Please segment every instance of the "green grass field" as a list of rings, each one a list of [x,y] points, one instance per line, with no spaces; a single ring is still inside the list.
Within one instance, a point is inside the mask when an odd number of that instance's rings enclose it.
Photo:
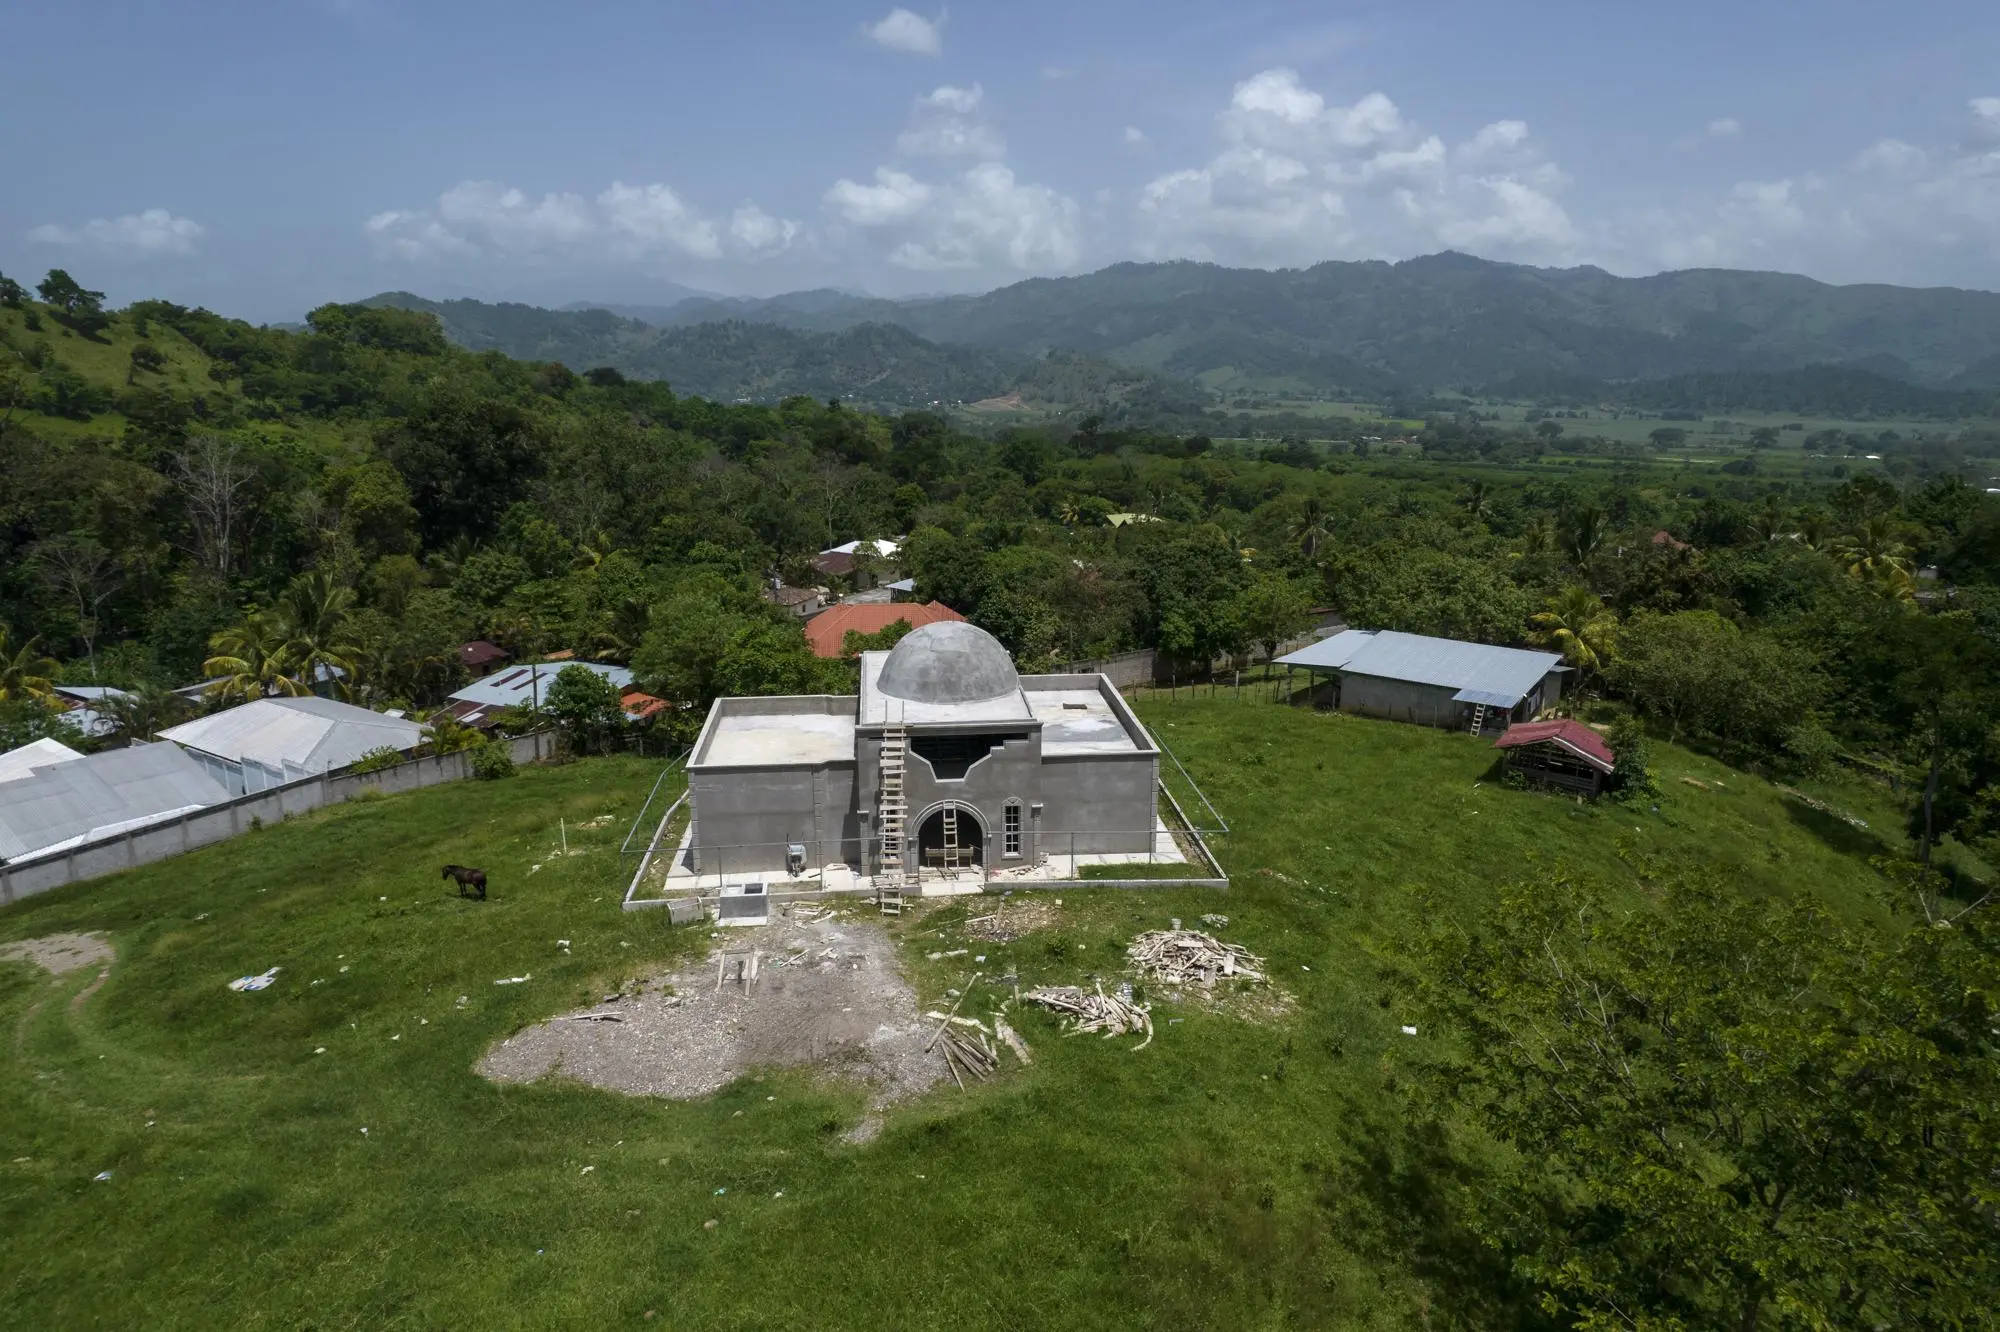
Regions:
[[[873,1144],[841,1141],[863,1110],[860,1093],[788,1073],[744,1080],[703,1103],[638,1100],[568,1084],[496,1087],[471,1071],[493,1040],[708,946],[706,930],[671,931],[660,914],[621,915],[619,842],[657,772],[650,762],[599,760],[339,807],[127,874],[31,899],[0,912],[0,942],[71,930],[103,930],[119,949],[106,983],[0,962],[0,1224],[0,1298],[18,1327],[1063,1327],[1442,1327],[1455,1290],[1497,1281],[1491,1257],[1457,1243],[1439,1177],[1399,1170],[1419,1153],[1393,1082],[1403,1049],[1395,977],[1412,937],[1438,914],[1480,908],[1505,884],[1563,865],[1631,884],[1645,854],[1715,864],[1746,892],[1817,892],[1850,913],[1872,912],[1871,836],[1788,800],[1766,784],[1664,746],[1659,812],[1530,795],[1488,781],[1492,751],[1469,737],[1256,704],[1182,698],[1142,708],[1233,824],[1217,845],[1233,890],[1070,890],[1056,929],[983,950],[1027,983],[1116,978],[1131,933],[1222,911],[1225,937],[1266,955],[1293,1008],[1264,1021],[1160,1004],[1153,1046],[1059,1037],[1041,1014],[1019,1020],[1037,1061],[965,1096],[950,1089],[895,1111]],[[976,908],[956,903],[896,927],[923,1004],[964,983],[967,959],[925,961]],[[487,866],[495,899],[461,902],[435,876],[445,860]],[[269,991],[232,994],[227,979],[282,966]],[[1828,801],[1868,803],[1868,791],[1831,790]],[[553,856],[565,819],[573,855]]]

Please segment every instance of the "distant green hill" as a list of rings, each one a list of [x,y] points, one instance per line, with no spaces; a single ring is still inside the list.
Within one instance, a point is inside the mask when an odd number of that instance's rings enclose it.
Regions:
[[[1214,383],[1250,380],[1323,392],[1379,393],[1389,383],[1416,389],[1458,388],[1552,375],[1628,380],[1844,365],[1929,387],[2000,388],[2000,295],[1979,291],[1831,285],[1787,274],[1709,269],[1625,279],[1596,268],[1541,269],[1446,253],[1399,262],[1329,262],[1298,270],[1244,270],[1197,263],[1121,264],[1078,277],[1024,281],[983,295],[894,301],[822,290],[758,300],[692,300],[646,313],[664,326],[727,318],[826,333],[865,323],[893,323],[934,342],[1027,356],[1061,349]]]
[[[578,371],[606,365],[633,377],[665,381],[678,392],[723,401],[773,401],[792,396],[851,399],[868,406],[896,409],[967,403],[1019,394],[1025,406],[1148,413],[1202,410],[1210,397],[1196,386],[1140,368],[1082,355],[1026,355],[933,343],[890,323],[861,323],[826,333],[737,319],[664,328],[600,309],[553,311],[525,305],[457,300],[438,302],[395,291],[363,303],[435,314],[450,341],[470,350],[496,350],[516,359],[560,362]]]
[[[1641,410],[1724,414],[1732,412],[1781,412],[1853,420],[1880,418],[1952,420],[2000,415],[2000,389],[1932,389],[1849,365],[1824,365],[1786,371],[1695,374],[1620,383],[1573,375],[1527,376],[1482,388],[1481,395],[1567,406],[1610,404]]]

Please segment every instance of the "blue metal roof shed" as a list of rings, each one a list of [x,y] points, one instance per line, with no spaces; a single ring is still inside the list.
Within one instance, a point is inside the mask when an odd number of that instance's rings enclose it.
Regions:
[[[1553,671],[1564,669],[1560,653],[1499,647],[1399,632],[1349,629],[1275,660],[1279,664],[1348,675],[1364,675],[1455,690],[1453,701],[1509,708],[1521,702]]]

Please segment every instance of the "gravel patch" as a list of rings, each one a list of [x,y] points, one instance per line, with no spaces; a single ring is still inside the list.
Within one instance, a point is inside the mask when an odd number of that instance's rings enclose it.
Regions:
[[[810,1065],[871,1088],[871,1111],[856,1136],[863,1140],[879,1127],[879,1108],[917,1094],[949,1077],[942,1056],[922,1050],[934,1025],[921,1019],[915,993],[899,972],[892,942],[878,922],[830,915],[804,924],[781,919],[766,927],[723,929],[712,948],[726,951],[726,980],[717,990],[718,954],[644,984],[639,995],[574,1011],[520,1031],[489,1049],[477,1070],[494,1081],[526,1083],[554,1074],[625,1093],[691,1100],[709,1095],[756,1068]],[[738,982],[738,960],[756,950],[760,969],[753,989]]]
[[[112,961],[115,956],[112,946],[99,935],[88,933],[58,933],[31,939],[0,945],[0,959],[30,962],[53,974],[59,975]]]

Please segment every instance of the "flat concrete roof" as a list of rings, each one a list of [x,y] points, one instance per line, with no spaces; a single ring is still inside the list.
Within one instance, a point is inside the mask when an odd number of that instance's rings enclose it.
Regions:
[[[855,717],[803,712],[755,715],[720,714],[699,766],[711,767],[801,766],[854,761]]]
[[[1139,747],[1100,691],[1095,689],[1033,690],[1025,695],[1035,717],[1043,722],[1043,755],[1091,753],[1136,752]]]

